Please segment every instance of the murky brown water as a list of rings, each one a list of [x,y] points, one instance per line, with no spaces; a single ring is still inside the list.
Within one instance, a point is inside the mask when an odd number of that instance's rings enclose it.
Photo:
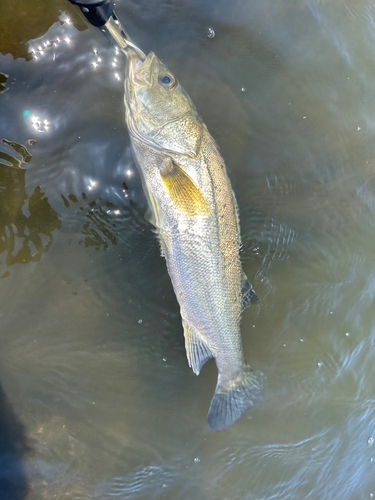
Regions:
[[[224,433],[211,433],[205,418],[216,382],[216,368],[212,361],[197,378],[187,366],[179,311],[152,227],[144,220],[145,200],[130,152],[123,107],[123,59],[94,28],[87,29],[68,2],[25,1],[2,4],[0,19],[0,240],[0,500],[83,499],[322,500],[361,500],[375,495],[375,247],[375,155],[374,150],[375,6],[371,0],[187,1],[120,1],[116,11],[130,34],[144,51],[154,50],[176,74],[193,99],[225,157],[240,207],[243,242],[242,261],[262,303],[259,310],[252,308],[243,315],[242,330],[246,359],[268,376],[264,404]],[[217,33],[212,40],[206,36],[209,27]]]

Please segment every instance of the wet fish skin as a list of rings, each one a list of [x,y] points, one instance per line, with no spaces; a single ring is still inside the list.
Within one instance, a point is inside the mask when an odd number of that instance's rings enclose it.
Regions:
[[[134,55],[129,55],[125,87],[126,120],[130,132],[133,151],[142,177],[144,189],[152,211],[150,219],[158,231],[162,250],[181,311],[188,362],[197,375],[205,362],[214,356],[218,370],[218,379],[208,416],[209,426],[215,430],[224,430],[240,418],[247,409],[257,406],[262,401],[264,374],[254,370],[244,361],[240,329],[241,312],[249,303],[258,299],[243,272],[239,256],[240,232],[237,205],[224,164],[217,147],[188,95],[164,64],[151,52],[143,63]]]

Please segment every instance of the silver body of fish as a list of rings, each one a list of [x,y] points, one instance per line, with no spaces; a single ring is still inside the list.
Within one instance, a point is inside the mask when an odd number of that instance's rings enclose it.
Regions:
[[[224,430],[240,418],[246,410],[258,405],[262,399],[264,376],[261,372],[253,370],[244,360],[240,329],[241,312],[251,302],[258,300],[242,269],[239,252],[241,242],[237,204],[224,164],[217,147],[190,98],[176,79],[152,51],[143,62],[136,54],[129,53],[125,86],[126,121],[129,129],[133,151],[152,213],[152,221],[159,234],[162,252],[166,259],[168,270],[181,311],[188,362],[195,373],[199,374],[203,364],[214,357],[218,370],[218,380],[208,415],[209,426],[215,430]]]

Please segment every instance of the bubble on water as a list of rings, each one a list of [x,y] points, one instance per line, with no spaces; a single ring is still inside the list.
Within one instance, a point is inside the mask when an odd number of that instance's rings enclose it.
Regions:
[[[322,366],[322,362],[319,362],[317,363],[319,368],[320,367]]]
[[[138,322],[138,324],[142,324],[142,319],[139,319]]]
[[[371,464],[372,463],[374,459],[373,458],[372,456],[370,459]]]
[[[241,90],[242,94],[243,93],[246,91],[245,87],[242,87]]]
[[[348,332],[347,331],[345,335],[348,337],[350,336],[350,333]]]
[[[207,37],[211,39],[215,37],[215,31],[211,28],[209,28],[207,33]]]
[[[373,445],[374,441],[375,440],[371,437],[369,437],[367,441],[367,443],[369,446]]]
[[[375,497],[374,496],[373,492],[372,494],[371,492],[369,496],[371,497],[369,498],[371,498]]]
[[[199,463],[200,461],[201,460],[197,457],[194,458],[194,463]]]

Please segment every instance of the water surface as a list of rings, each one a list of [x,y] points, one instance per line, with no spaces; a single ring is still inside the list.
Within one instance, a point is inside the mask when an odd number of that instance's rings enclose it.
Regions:
[[[1,500],[80,499],[159,499],[250,500],[293,499],[358,500],[375,496],[374,344],[375,248],[375,158],[374,149],[375,5],[369,0],[189,1],[118,1],[117,12],[133,39],[146,52],[152,49],[170,68],[190,94],[224,155],[240,208],[244,267],[262,303],[245,312],[241,326],[246,359],[268,377],[264,403],[224,433],[212,433],[205,420],[216,382],[216,367],[211,361],[197,378],[187,365],[179,310],[153,229],[144,219],[146,203],[132,157],[124,120],[123,91],[124,58],[93,28],[88,29],[68,2],[47,3],[24,0],[16,8],[4,3],[0,34],[0,298],[0,433],[0,491]],[[206,37],[209,27],[216,31],[213,40]]]

